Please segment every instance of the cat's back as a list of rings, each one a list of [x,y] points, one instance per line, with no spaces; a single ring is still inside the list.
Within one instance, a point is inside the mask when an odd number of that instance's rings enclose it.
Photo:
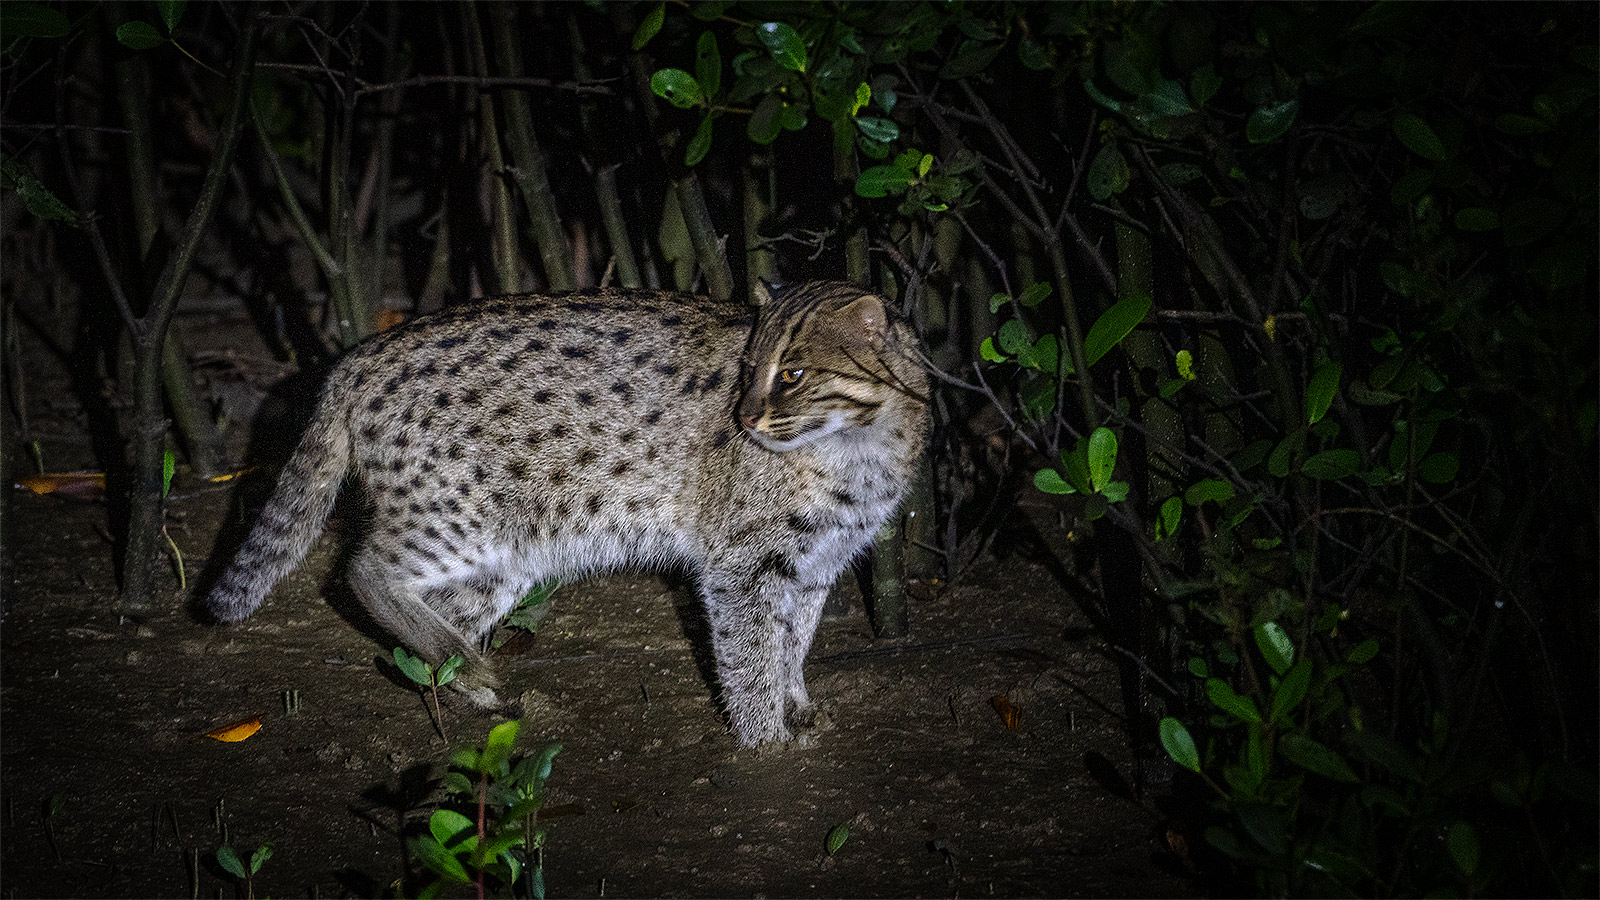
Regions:
[[[477,301],[414,320],[359,345],[337,368],[327,388],[347,409],[353,466],[387,517],[447,513],[449,518],[481,521],[528,513],[531,504],[554,516],[593,511],[605,500],[628,499],[626,490],[604,494],[598,486],[648,478],[651,483],[638,502],[670,495],[696,468],[686,463],[706,440],[729,440],[737,428],[731,414],[739,377],[739,357],[749,336],[750,318],[743,309],[683,293],[615,290],[559,295],[514,295]]]

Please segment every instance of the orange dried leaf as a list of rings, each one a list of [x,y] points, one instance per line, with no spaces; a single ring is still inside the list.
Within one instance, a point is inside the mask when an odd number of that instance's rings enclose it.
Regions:
[[[1009,700],[1005,695],[994,695],[989,702],[999,715],[1008,731],[1017,732],[1020,728],[1020,710],[1014,705]]]
[[[252,466],[243,468],[211,477],[207,480],[213,483],[223,483],[235,479],[253,471],[256,467]]]
[[[48,473],[24,477],[17,484],[39,495],[54,493],[82,499],[91,499],[103,496],[105,489],[105,474],[100,472],[79,472],[75,473]]]
[[[402,323],[406,320],[405,312],[398,310],[385,308],[379,310],[376,319],[376,329],[381,332]]]
[[[260,717],[253,717],[231,723],[206,733],[206,736],[222,742],[237,742],[245,740],[257,732],[261,727]]]

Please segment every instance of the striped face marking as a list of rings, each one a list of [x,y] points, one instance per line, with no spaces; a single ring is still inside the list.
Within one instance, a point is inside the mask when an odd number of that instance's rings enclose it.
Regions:
[[[737,412],[742,429],[758,444],[776,452],[785,452],[874,421],[888,386],[878,351],[884,346],[886,316],[881,298],[841,284],[814,286],[780,297],[764,310],[745,356],[746,381]]]

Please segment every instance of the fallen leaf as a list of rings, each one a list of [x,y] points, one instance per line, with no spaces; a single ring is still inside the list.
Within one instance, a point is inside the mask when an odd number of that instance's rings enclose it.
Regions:
[[[405,313],[399,310],[385,308],[379,310],[376,319],[376,329],[381,332],[406,321]]]
[[[251,718],[237,721],[208,732],[205,736],[224,742],[240,742],[255,734],[261,727],[260,717]]]
[[[75,473],[48,473],[24,477],[17,484],[39,495],[54,493],[79,499],[96,499],[104,495],[106,482],[104,472],[77,472]]]
[[[999,715],[1009,732],[1017,732],[1020,728],[1020,710],[1010,702],[1006,695],[994,695],[989,702]]]
[[[252,466],[210,477],[208,480],[213,483],[223,483],[235,479],[255,470],[256,467]]]

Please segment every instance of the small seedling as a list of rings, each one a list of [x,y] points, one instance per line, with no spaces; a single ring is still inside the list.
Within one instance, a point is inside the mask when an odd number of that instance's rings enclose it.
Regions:
[[[65,798],[59,794],[52,794],[44,806],[44,820],[48,841],[57,860],[61,862],[63,858],[58,846],[53,826],[53,819],[65,804]]]
[[[493,728],[483,749],[471,747],[456,751],[451,757],[452,769],[441,782],[446,792],[469,798],[475,805],[475,817],[452,809],[436,809],[429,821],[428,833],[409,842],[415,857],[440,878],[418,895],[423,898],[437,897],[453,884],[474,884],[480,897],[484,896],[489,878],[510,886],[520,881],[528,897],[544,898],[542,858],[545,830],[537,828],[538,812],[543,803],[545,783],[561,745],[552,743],[536,755],[524,757],[513,766],[510,756],[521,722],[511,720]]]
[[[166,540],[174,559],[181,591],[187,591],[185,568],[181,552],[167,530],[166,523],[162,524],[162,535]],[[168,496],[175,471],[175,457],[172,449],[165,449],[163,455],[163,475],[162,494],[163,500]]]
[[[538,624],[547,617],[552,608],[549,601],[555,590],[560,586],[560,582],[554,580],[539,583],[529,590],[502,622],[505,627],[520,629],[531,634],[536,633]],[[496,639],[493,645],[497,649],[508,639],[509,634]]]
[[[216,860],[222,868],[237,879],[245,888],[247,900],[253,900],[253,877],[273,854],[273,846],[270,842],[263,844],[252,854],[247,867],[231,846],[225,844],[216,851]]]
[[[435,726],[442,739],[448,744],[448,739],[445,733],[438,697],[438,689],[454,680],[465,659],[458,655],[451,655],[436,668],[419,657],[407,653],[403,647],[396,647],[393,652],[394,661],[407,678],[427,691],[426,696],[431,695]]]
[[[825,839],[825,848],[828,856],[833,856],[842,848],[849,836],[848,823],[841,822],[830,829]]]

